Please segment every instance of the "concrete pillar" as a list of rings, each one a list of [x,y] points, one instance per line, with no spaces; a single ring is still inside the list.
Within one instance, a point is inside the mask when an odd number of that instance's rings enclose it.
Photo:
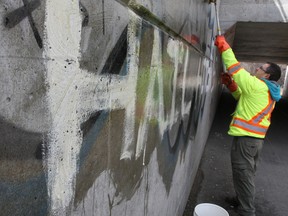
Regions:
[[[288,98],[288,66],[287,64],[286,69],[284,81],[283,89],[282,93],[282,97]]]

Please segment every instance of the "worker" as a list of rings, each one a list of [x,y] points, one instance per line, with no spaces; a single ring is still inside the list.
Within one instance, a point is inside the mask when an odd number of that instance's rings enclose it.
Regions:
[[[220,35],[216,37],[215,44],[221,54],[223,62],[229,72],[222,74],[222,83],[225,84],[237,101],[237,105],[230,124],[228,134],[233,136],[233,140],[231,150],[231,159],[233,179],[234,188],[236,193],[236,197],[227,201],[233,201],[234,207],[236,202],[238,206],[237,211],[242,216],[255,216],[255,207],[254,203],[255,197],[255,189],[254,178],[259,157],[270,122],[271,114],[275,106],[275,102],[279,101],[281,97],[280,92],[280,87],[276,82],[281,78],[281,69],[276,63],[268,62],[257,68],[253,76],[243,68],[237,60],[231,48],[227,42],[224,36]]]

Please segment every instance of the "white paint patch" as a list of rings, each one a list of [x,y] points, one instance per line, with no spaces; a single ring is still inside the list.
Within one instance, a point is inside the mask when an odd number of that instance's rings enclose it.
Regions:
[[[92,30],[92,27],[88,26],[84,26],[86,27],[83,27],[82,32],[83,32],[82,36],[83,35],[82,41],[83,45],[82,44],[83,48],[82,47],[84,53],[85,51],[86,53],[87,48],[88,50],[90,38]]]
[[[182,106],[181,115],[182,113],[182,118],[184,118],[184,115],[187,114],[186,111],[187,107],[186,109],[184,102],[185,104],[185,100],[186,84],[186,80],[188,67],[189,55],[189,50],[187,47],[186,52],[184,66],[184,72],[182,80],[182,99],[181,104],[182,102],[181,108]]]
[[[284,22],[288,22],[288,4],[287,0],[274,0],[274,2],[277,7]]]
[[[46,40],[44,53],[44,57],[48,60],[46,65],[47,73],[47,81],[49,85],[48,98],[49,106],[52,118],[52,124],[48,138],[48,154],[45,161],[47,170],[48,192],[50,207],[49,211],[51,215],[65,215],[69,214],[69,206],[73,201],[74,197],[76,172],[77,168],[76,164],[81,141],[81,137],[78,133],[79,129],[79,118],[76,112],[80,100],[79,95],[75,87],[80,73],[78,60],[79,56],[80,42],[81,19],[79,12],[79,1],[64,0],[60,1],[56,0],[48,0],[46,3],[46,15],[45,26]],[[71,63],[69,66],[67,61]]]
[[[286,68],[284,80],[284,84],[282,88],[281,89],[282,93],[280,94],[284,97],[288,97],[288,66],[287,64]]]
[[[184,121],[183,122],[184,131],[186,132],[187,130],[189,120],[189,116],[191,108],[191,104],[192,104],[191,100],[187,103],[185,103],[185,96],[186,92],[189,88],[187,87],[189,86],[188,83],[192,81],[191,80],[187,80],[187,74],[189,58],[189,48],[186,48],[186,52],[184,66],[184,71],[182,79],[182,92],[181,109],[181,116]],[[194,89],[190,89],[190,91],[192,90]],[[189,82],[186,82],[187,81]]]
[[[133,13],[129,12],[130,18],[130,22],[128,26],[128,53],[130,57],[128,59],[128,73],[126,76],[112,75],[95,75],[79,68],[79,53],[81,21],[78,2],[73,2],[66,0],[59,5],[56,0],[51,1],[47,1],[46,9],[47,13],[46,20],[46,31],[45,58],[50,59],[47,63],[47,81],[50,87],[48,94],[48,100],[53,121],[49,134],[48,153],[46,160],[48,188],[48,193],[50,201],[50,212],[54,215],[66,215],[71,211],[70,206],[74,199],[75,185],[77,169],[77,160],[82,140],[82,135],[80,132],[80,124],[89,118],[90,114],[98,110],[106,110],[125,109],[124,137],[121,159],[131,158],[135,151],[130,148],[134,141],[134,134],[136,91],[140,44],[139,37],[142,20]]]
[[[159,100],[158,109],[159,129],[160,137],[163,137],[166,125],[165,123],[164,106],[164,87],[162,65],[163,67],[162,58],[162,47],[161,43],[160,38],[158,38],[159,48],[158,56],[157,57],[157,61],[160,67],[159,67],[157,71],[158,71],[157,76],[158,80],[159,92]],[[160,33],[159,33],[155,36],[160,37]]]
[[[138,73],[139,63],[140,41],[140,37],[142,24],[142,20],[137,16],[133,13],[129,13],[130,17],[130,21],[128,27],[128,44],[129,44],[127,53],[128,71],[128,82],[131,83],[130,89],[132,90],[130,94],[130,99],[129,103],[126,108],[125,113],[125,119],[124,126],[125,124],[124,133],[124,138],[121,153],[120,159],[131,159],[135,152],[131,148],[134,144],[135,113],[136,107],[136,92]]]
[[[180,50],[179,46],[180,46],[178,41],[175,41],[170,39],[168,44],[172,43],[173,45],[173,51],[172,56],[170,56],[174,61],[173,85],[172,88],[173,88],[172,93],[172,100],[170,117],[169,130],[171,130],[175,122],[176,124],[177,118],[177,116],[175,119],[175,106],[176,106],[175,102],[176,98],[177,80],[178,73],[179,59],[179,54]]]
[[[141,122],[138,131],[136,150],[136,159],[140,157],[144,149],[146,149],[146,145],[148,133],[149,121],[151,120],[154,104],[153,94],[154,90],[155,82],[157,74],[159,74],[159,70],[161,69],[161,74],[162,72],[162,61],[160,60],[162,55],[161,54],[162,51],[161,46],[160,34],[159,29],[154,29],[154,36],[152,54],[150,72],[150,76],[147,96],[146,99],[144,109],[144,115],[143,113],[144,118]],[[144,151],[143,161],[143,165],[145,165],[145,153]],[[162,88],[162,92],[163,94],[163,90]],[[162,99],[163,101],[163,97],[162,95]]]

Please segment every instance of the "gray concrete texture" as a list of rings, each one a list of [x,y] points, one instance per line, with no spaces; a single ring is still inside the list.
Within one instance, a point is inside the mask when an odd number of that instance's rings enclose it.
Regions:
[[[219,58],[214,43],[216,29],[214,7],[202,1],[145,1],[83,0],[79,1],[61,0],[34,1],[22,0],[1,0],[0,5],[1,22],[0,27],[0,84],[0,136],[0,215],[6,216],[41,215],[94,215],[98,216],[113,215],[182,215],[202,154],[214,115],[219,94]]]
[[[195,206],[200,203],[214,203],[226,209],[230,216],[238,216],[236,209],[225,202],[225,198],[236,196],[233,187],[230,154],[232,139],[227,133],[231,119],[231,114],[234,110],[236,104],[234,99],[231,94],[225,91],[221,96],[217,110],[207,142],[195,182],[187,203],[183,216],[192,216]],[[262,151],[258,168],[255,179],[256,193],[255,203],[257,216],[286,216],[288,211],[287,200],[288,193],[287,178],[287,155],[288,149],[287,142],[288,138],[287,129],[287,113],[288,103],[287,99],[281,99],[276,105],[271,117],[271,125],[267,134]]]

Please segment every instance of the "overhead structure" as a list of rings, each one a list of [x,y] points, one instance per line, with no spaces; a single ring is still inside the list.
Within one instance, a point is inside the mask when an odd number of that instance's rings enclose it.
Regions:
[[[242,61],[262,62],[267,60],[274,61],[278,63],[287,63],[288,61],[287,35],[288,29],[288,0],[261,0],[263,1],[251,0],[242,1],[234,0],[220,0],[219,14],[220,24],[222,28],[222,32],[228,37],[238,59]]]
[[[255,62],[264,62],[269,61],[281,63],[286,64],[288,63],[288,42],[287,38],[288,28],[288,23],[279,23],[257,22],[237,22],[235,28],[235,33],[233,47],[235,54],[240,61]]]

